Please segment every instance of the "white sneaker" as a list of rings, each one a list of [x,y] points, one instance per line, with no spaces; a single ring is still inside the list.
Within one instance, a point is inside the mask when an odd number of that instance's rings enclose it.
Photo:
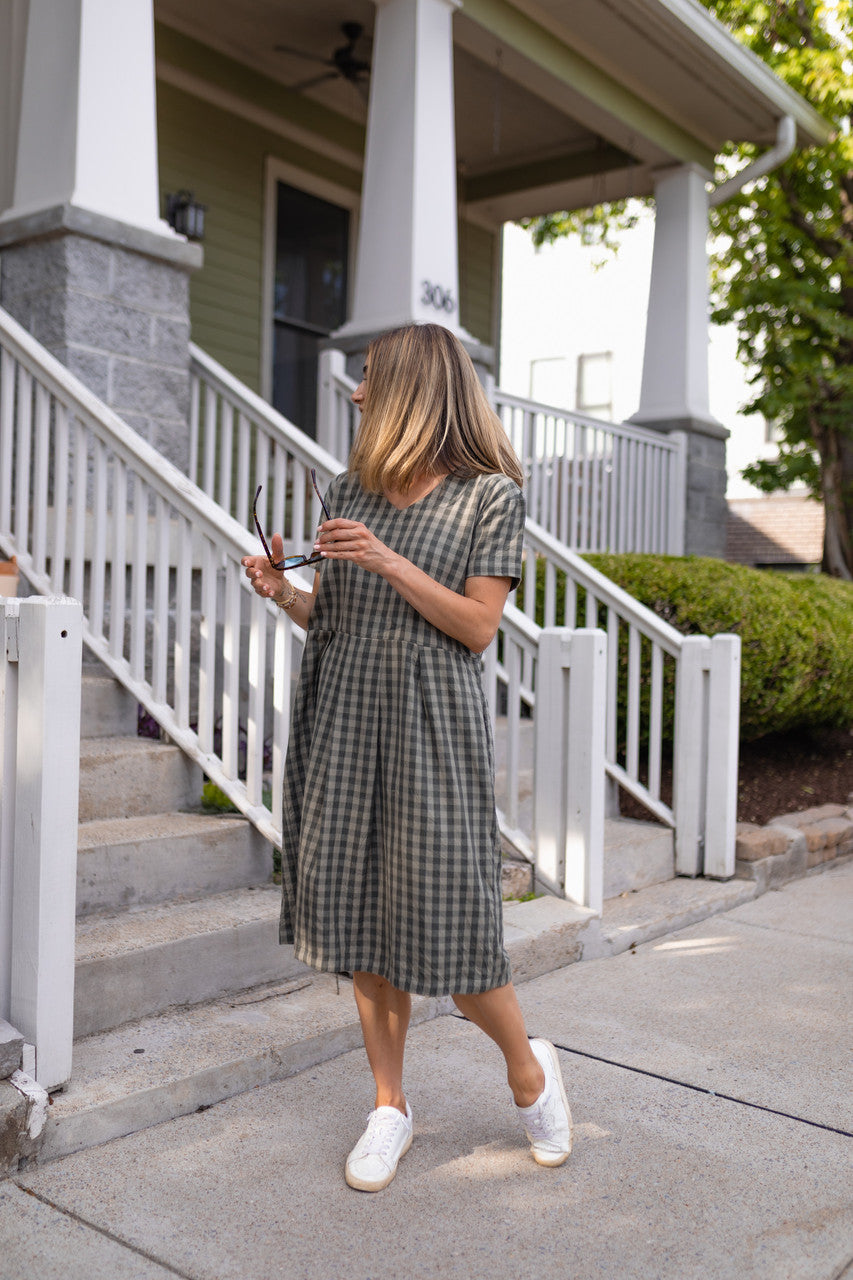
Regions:
[[[407,1102],[407,1112],[405,1116],[393,1106],[381,1106],[369,1114],[367,1128],[347,1158],[345,1173],[346,1182],[352,1188],[364,1191],[379,1191],[386,1187],[394,1178],[399,1160],[412,1144],[412,1112]]]
[[[559,1166],[567,1159],[572,1147],[572,1120],[556,1050],[550,1042],[542,1039],[531,1039],[530,1046],[545,1073],[545,1086],[539,1098],[529,1107],[515,1107],[531,1145],[531,1150],[534,1160],[541,1165],[551,1167]]]

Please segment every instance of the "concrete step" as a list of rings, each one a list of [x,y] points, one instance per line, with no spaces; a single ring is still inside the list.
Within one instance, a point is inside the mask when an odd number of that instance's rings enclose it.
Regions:
[[[283,980],[305,971],[290,948],[278,945],[279,888],[239,889],[193,901],[182,901],[84,917],[77,926],[74,1035],[79,1038],[154,1014],[178,1004],[195,1004],[264,983]]]
[[[244,887],[269,885],[273,872],[272,848],[245,819],[236,816],[174,813],[98,820],[81,824],[78,837],[77,895],[77,917],[97,912],[113,911],[186,897],[199,897]]]
[[[673,879],[675,870],[673,830],[660,824],[620,818],[605,820],[603,883],[605,900]]]
[[[84,667],[82,678],[81,707],[81,738],[97,738],[134,736],[137,730],[138,704],[131,694],[113,677]]]
[[[189,1007],[173,1008],[85,1036],[75,1041],[71,1082],[52,1098],[40,1161],[46,1161],[191,1112],[257,1086],[285,1078],[362,1045],[362,1039],[350,982],[300,967],[299,971],[265,984]],[[601,947],[597,921],[592,914],[550,897],[528,902],[505,904],[505,939],[517,983],[581,959],[587,946]],[[449,999],[413,998],[412,1020],[415,1025],[453,1009]],[[100,939],[104,950],[111,941],[105,928]],[[214,934],[214,947],[223,947],[221,932]],[[138,913],[123,914],[130,928]],[[151,922],[150,912],[137,915]],[[158,932],[150,922],[145,932]],[[274,890],[276,914],[279,890]],[[259,900],[271,896],[260,890]],[[170,910],[180,913],[181,903]]]
[[[174,745],[135,737],[86,738],[81,742],[79,822],[83,823],[108,818],[123,818],[199,807],[202,790],[202,772]]]

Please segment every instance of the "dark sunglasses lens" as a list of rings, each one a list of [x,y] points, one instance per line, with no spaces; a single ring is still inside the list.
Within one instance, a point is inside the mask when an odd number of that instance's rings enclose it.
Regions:
[[[279,563],[277,567],[285,571],[303,566],[322,562],[324,558],[319,555],[313,555],[309,557],[301,556],[292,556]]]

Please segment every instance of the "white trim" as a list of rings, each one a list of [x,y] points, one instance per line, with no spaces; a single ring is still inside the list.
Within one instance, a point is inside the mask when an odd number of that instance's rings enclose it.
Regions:
[[[666,10],[708,49],[720,58],[770,105],[793,117],[812,143],[822,144],[827,141],[834,128],[804,98],[792,89],[759,57],[736,39],[720,21],[714,18],[699,0],[653,0],[654,5]],[[640,0],[640,7],[648,8],[649,0]]]
[[[155,65],[157,79],[216,107],[280,136],[305,146],[318,154],[342,164],[350,165],[360,172],[364,156],[281,116],[257,106],[238,95],[224,90],[204,79],[158,58]]]
[[[351,315],[360,205],[360,197],[346,188],[288,163],[274,156],[267,156],[265,162],[263,212],[262,249],[260,374],[259,383],[263,399],[271,404],[272,386],[273,315],[273,285],[275,266],[275,249],[277,214],[277,184],[280,180],[297,189],[345,209],[350,213],[347,272],[347,316]]]

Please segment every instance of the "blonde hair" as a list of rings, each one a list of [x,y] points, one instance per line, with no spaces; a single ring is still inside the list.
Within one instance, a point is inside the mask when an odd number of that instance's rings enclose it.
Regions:
[[[500,420],[490,406],[470,358],[459,340],[448,330],[436,324],[409,325],[381,335],[370,344],[366,357],[367,375],[361,422],[349,460],[349,471],[357,476],[363,488],[376,494],[386,489],[406,492],[418,477],[448,473],[467,479],[479,474],[504,473],[522,487],[523,473]]]

